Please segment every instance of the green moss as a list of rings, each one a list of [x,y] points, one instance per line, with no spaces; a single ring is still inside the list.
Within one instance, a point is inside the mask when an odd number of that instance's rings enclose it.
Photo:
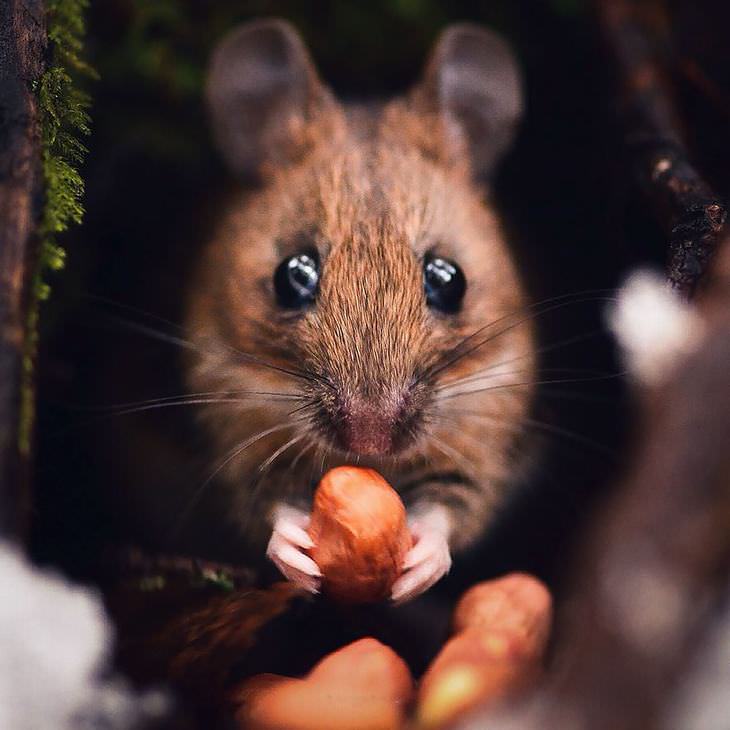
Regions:
[[[51,290],[46,280],[48,272],[63,269],[65,252],[56,238],[71,225],[81,223],[84,211],[82,203],[84,184],[78,170],[87,150],[79,138],[89,133],[89,95],[76,86],[79,77],[94,77],[95,73],[81,56],[85,31],[84,15],[89,0],[46,0],[47,30],[50,47],[50,60],[47,70],[33,84],[38,100],[42,142],[41,150],[45,189],[45,202],[39,229],[40,250],[31,293],[33,300],[29,306],[23,367],[19,445],[22,454],[29,454],[34,411],[33,367],[37,346],[40,302],[48,298]]]
[[[224,592],[229,592],[233,591],[235,587],[235,583],[232,577],[223,569],[218,570],[206,569],[202,571],[201,577],[206,585],[214,586]]]

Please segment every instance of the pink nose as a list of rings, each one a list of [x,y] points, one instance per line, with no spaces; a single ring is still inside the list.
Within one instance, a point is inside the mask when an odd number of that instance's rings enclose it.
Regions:
[[[397,416],[388,412],[388,408],[378,407],[370,403],[360,401],[349,403],[344,410],[342,421],[338,430],[342,445],[348,451],[363,455],[372,455],[387,454],[392,450]]]

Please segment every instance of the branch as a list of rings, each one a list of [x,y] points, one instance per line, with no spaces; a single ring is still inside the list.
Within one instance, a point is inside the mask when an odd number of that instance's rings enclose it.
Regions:
[[[680,133],[680,126],[660,48],[668,26],[662,3],[631,0],[600,0],[597,5],[599,23],[612,64],[616,70],[620,104],[626,131],[625,141],[639,181],[659,223],[669,238],[668,278],[671,286],[684,297],[691,297],[709,267],[728,209],[694,167]]]
[[[28,508],[28,453],[21,453],[19,439],[27,308],[32,270],[37,250],[35,232],[41,214],[42,194],[42,177],[40,159],[40,135],[37,104],[30,84],[39,78],[43,70],[46,41],[43,3],[39,0],[5,0],[0,6],[0,535],[20,537]]]

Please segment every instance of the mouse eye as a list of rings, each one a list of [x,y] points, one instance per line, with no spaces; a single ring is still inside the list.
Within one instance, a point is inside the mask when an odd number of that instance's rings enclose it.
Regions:
[[[312,250],[293,255],[284,259],[277,268],[274,274],[274,286],[278,303],[283,307],[294,309],[303,308],[313,302],[318,288],[319,278],[319,259],[316,251]]]
[[[453,261],[431,254],[427,254],[424,260],[424,288],[428,305],[443,312],[453,313],[459,310],[466,288],[466,280],[460,267]]]

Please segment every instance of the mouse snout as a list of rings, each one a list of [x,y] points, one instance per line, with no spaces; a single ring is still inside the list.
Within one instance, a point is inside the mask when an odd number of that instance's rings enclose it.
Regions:
[[[396,426],[401,409],[384,406],[380,404],[359,399],[353,399],[341,407],[342,416],[337,426],[337,434],[344,450],[363,455],[389,454],[393,448]]]
[[[415,416],[412,399],[407,394],[396,397],[383,397],[364,395],[338,397],[337,412],[332,421],[335,440],[342,450],[356,454],[372,456],[393,454],[403,449],[407,444],[413,432],[413,423]]]
[[[299,336],[304,356],[312,371],[322,376],[313,393],[317,406],[314,420],[320,434],[329,444],[346,453],[371,456],[394,455],[404,451],[416,438],[422,413],[429,394],[429,385],[419,377],[428,357],[429,321],[423,289],[422,264],[414,254],[407,237],[395,227],[389,218],[364,218],[361,225],[354,226],[346,241],[333,245],[324,264],[316,306],[300,323]]]

